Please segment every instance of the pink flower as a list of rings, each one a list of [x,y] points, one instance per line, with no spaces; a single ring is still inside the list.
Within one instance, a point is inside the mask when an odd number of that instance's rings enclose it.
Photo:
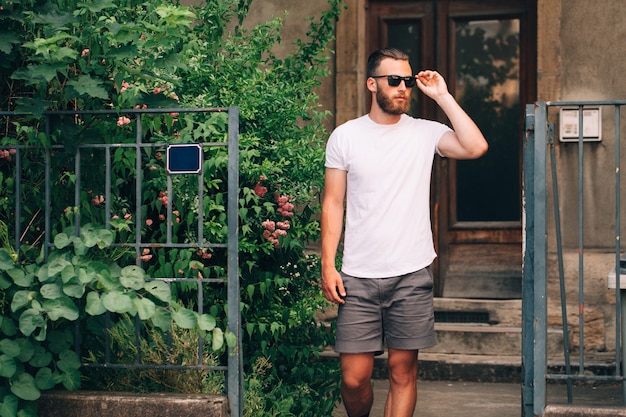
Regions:
[[[276,226],[275,222],[268,219],[261,224],[263,228],[264,228],[270,231],[274,231]]]
[[[145,222],[148,227],[152,225],[153,224],[153,220],[151,219],[147,219]]]
[[[262,198],[268,191],[268,189],[260,184],[261,183],[257,183],[254,188],[254,190],[255,194]]]
[[[140,258],[142,261],[147,262],[151,260],[152,259],[152,255],[150,254],[146,255],[142,255]]]
[[[159,214],[159,220],[164,221],[165,219],[165,215],[163,214]]]
[[[289,220],[285,220],[284,222],[278,222],[277,221],[276,226],[281,229],[286,230],[290,229],[290,225]]]
[[[121,127],[125,125],[130,124],[131,121],[128,117],[124,116],[120,116],[117,121],[117,126],[120,127]]]
[[[124,219],[126,220],[130,220],[132,218],[131,214],[127,213],[124,215]]]

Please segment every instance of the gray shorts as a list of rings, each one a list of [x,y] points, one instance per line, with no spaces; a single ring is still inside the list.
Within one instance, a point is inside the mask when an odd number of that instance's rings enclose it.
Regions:
[[[337,324],[335,351],[341,353],[360,353],[373,352],[380,355],[386,346],[393,349],[416,350],[432,347],[437,344],[434,327],[433,280],[429,269],[425,268],[418,271],[397,277],[385,278],[357,278],[341,273],[346,292],[345,303],[339,305]]]

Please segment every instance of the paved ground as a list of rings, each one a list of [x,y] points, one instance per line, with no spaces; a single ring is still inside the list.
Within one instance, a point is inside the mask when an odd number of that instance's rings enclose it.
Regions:
[[[436,381],[418,381],[418,402],[414,417],[465,417],[470,416],[493,417],[521,417],[521,384],[511,383],[459,382]],[[594,386],[589,385],[575,386],[573,392],[573,405],[622,407],[622,384],[611,383]],[[388,384],[387,380],[374,380],[375,398],[371,417],[383,417],[383,410]],[[546,400],[546,404],[567,404],[567,397],[565,385],[555,384],[549,384]],[[342,404],[337,407],[334,417],[347,417]]]

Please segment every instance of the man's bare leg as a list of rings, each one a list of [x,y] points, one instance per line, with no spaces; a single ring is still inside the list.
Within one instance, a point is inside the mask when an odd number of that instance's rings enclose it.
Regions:
[[[415,409],[417,398],[418,350],[407,350],[389,349],[388,353],[389,357],[388,363],[389,369],[389,381],[390,387],[385,406],[384,417],[412,417]]]
[[[374,353],[352,354],[341,353],[340,359],[342,375],[341,388],[341,393],[346,411],[349,417],[361,417],[368,416],[373,403],[373,390],[371,382],[374,360]]]

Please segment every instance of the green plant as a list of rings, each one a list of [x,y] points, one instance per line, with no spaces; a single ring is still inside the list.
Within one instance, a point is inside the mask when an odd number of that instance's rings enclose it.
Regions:
[[[168,331],[173,325],[183,329],[196,329],[202,337],[209,341],[222,340],[223,331],[217,327],[215,318],[208,314],[201,315],[182,306],[171,298],[170,287],[163,281],[147,280],[144,270],[133,265],[123,267],[111,261],[105,250],[114,241],[114,232],[89,225],[83,225],[79,237],[60,232],[55,238],[55,248],[45,262],[41,257],[37,263],[29,264],[17,263],[6,248],[0,248],[0,287],[3,291],[2,309],[0,319],[0,373],[3,383],[0,387],[0,416],[24,416],[36,416],[35,402],[43,390],[54,388],[58,383],[70,390],[79,388],[81,359],[74,349],[74,338],[70,324],[82,317],[96,317],[108,312],[137,316],[155,328]],[[232,341],[232,335],[227,335],[227,340]],[[214,349],[222,348],[214,343]]]
[[[71,250],[86,251],[76,258],[88,263],[112,258],[107,268],[136,272],[128,296],[110,295],[137,309],[114,307],[114,314],[150,314],[155,303],[155,315],[148,320],[159,330],[168,322],[159,318],[168,311],[181,312],[179,327],[196,327],[208,333],[224,328],[224,289],[205,290],[202,301],[216,323],[199,320],[185,306],[194,305],[194,285],[174,285],[169,304],[139,287],[140,270],[146,277],[225,277],[224,251],[155,248],[139,254],[117,245],[132,242],[139,227],[143,242],[160,243],[166,235],[165,219],[167,202],[174,202],[173,242],[186,243],[199,239],[195,220],[202,207],[204,242],[226,242],[226,154],[224,148],[205,149],[204,200],[194,199],[198,178],[176,177],[168,196],[163,151],[166,143],[225,140],[226,122],[223,115],[203,116],[197,114],[93,115],[61,115],[51,118],[47,135],[39,115],[45,108],[62,110],[237,106],[240,110],[239,254],[246,384],[269,415],[306,416],[329,415],[338,397],[338,370],[333,362],[317,361],[320,352],[332,342],[331,335],[314,321],[315,314],[325,302],[318,288],[319,259],[306,248],[319,237],[319,192],[322,185],[325,130],[322,124],[327,113],[319,108],[316,89],[327,72],[328,49],[342,1],[330,0],[328,10],[311,22],[307,38],[296,43],[291,54],[279,59],[271,51],[280,40],[280,18],[244,30],[250,0],[215,0],[191,9],[156,0],[34,1],[8,3],[0,15],[0,78],[11,81],[0,85],[0,109],[25,111],[29,114],[4,119],[0,146],[10,157],[0,154],[0,208],[3,219],[20,215],[19,266],[22,271],[46,270]],[[142,141],[156,145],[137,154],[132,147],[118,147],[112,154],[111,189],[106,191],[102,169],[103,151],[95,149],[81,154],[80,174],[74,167],[76,144],[99,143],[133,144],[139,124],[143,132]],[[40,208],[50,203],[56,248],[46,264],[35,262],[46,223]],[[65,229],[90,222],[94,226],[82,236],[112,228],[111,245],[86,246]],[[18,286],[8,270],[3,270],[7,324],[20,312],[9,310]],[[55,199],[46,202],[44,192],[45,155],[40,148],[61,145],[52,152],[51,180]],[[13,191],[15,149],[21,151],[23,196]],[[85,302],[92,312],[101,312],[105,303],[91,295]],[[64,336],[72,317],[49,321]],[[132,179],[141,174],[143,178],[139,199]],[[27,202],[17,214],[13,203],[19,198]],[[28,338],[42,333],[36,326]],[[39,287],[34,287],[35,299],[41,296]],[[103,200],[109,190],[110,201]],[[141,268],[135,266],[140,256]]]

